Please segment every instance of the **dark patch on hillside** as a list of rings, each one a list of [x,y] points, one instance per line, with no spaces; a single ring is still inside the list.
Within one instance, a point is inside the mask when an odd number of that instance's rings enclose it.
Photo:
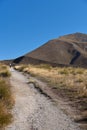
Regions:
[[[25,56],[20,56],[22,57],[16,58],[17,59],[13,60],[13,63],[17,64],[21,62],[22,62],[22,61],[24,57]]]
[[[75,61],[79,58],[80,54],[80,52],[76,51],[75,50],[75,55],[72,59],[70,63],[70,64],[74,64]]]

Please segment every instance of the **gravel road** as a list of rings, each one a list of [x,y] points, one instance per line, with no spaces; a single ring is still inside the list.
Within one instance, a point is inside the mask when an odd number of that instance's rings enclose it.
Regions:
[[[59,107],[49,99],[43,95],[38,92],[34,87],[33,84],[28,84],[26,83],[30,80],[23,75],[19,72],[16,71],[12,69],[11,70],[12,75],[10,80],[13,87],[12,86],[12,90],[15,100],[15,105],[12,112],[14,116],[14,120],[13,123],[6,128],[4,129],[7,130],[80,130],[80,129],[77,125],[77,124],[72,121],[69,117],[65,115]]]

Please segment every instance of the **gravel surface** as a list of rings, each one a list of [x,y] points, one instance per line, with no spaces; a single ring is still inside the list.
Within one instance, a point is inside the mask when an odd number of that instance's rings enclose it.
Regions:
[[[28,85],[27,82],[30,80],[28,79],[20,73],[12,69],[11,70],[12,75],[10,80],[13,87],[12,86],[12,91],[14,95],[15,99],[15,105],[12,112],[14,116],[14,120],[13,123],[6,128],[4,129],[7,130],[80,130],[80,129],[77,125],[77,124],[72,121],[68,116],[66,116],[58,106],[48,98],[41,94],[36,90],[32,84]]]

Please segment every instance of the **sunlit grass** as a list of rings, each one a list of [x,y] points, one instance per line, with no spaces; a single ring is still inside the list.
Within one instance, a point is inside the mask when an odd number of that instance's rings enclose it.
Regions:
[[[22,66],[16,66],[15,68],[22,71],[29,73],[34,76],[40,77],[41,78],[48,82],[50,84],[56,87],[56,89],[63,88],[75,90],[76,93],[73,94],[75,95],[71,94],[74,96],[79,97],[83,97],[83,96],[87,97],[87,70],[83,68],[79,68],[67,67],[56,67],[54,68],[49,65],[29,65],[25,66],[21,65]],[[71,92],[73,93],[73,91]]]
[[[0,128],[5,126],[9,124],[12,120],[12,115],[9,111],[8,113],[7,106],[2,102],[4,101],[0,101]]]
[[[11,75],[6,65],[4,65],[0,64],[0,76],[3,77],[9,77]]]
[[[10,73],[7,66],[5,65],[0,64],[0,128],[1,128],[9,124],[10,122],[11,124],[12,118],[12,114],[10,112],[11,107],[12,108],[14,102],[13,99],[11,92],[11,86],[8,79],[10,75]]]

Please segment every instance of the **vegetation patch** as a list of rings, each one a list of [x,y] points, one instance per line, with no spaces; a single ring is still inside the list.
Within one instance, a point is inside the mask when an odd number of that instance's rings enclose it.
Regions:
[[[11,75],[6,65],[4,65],[0,64],[0,77],[10,77]]]
[[[9,124],[10,122],[11,124],[12,119],[12,115],[10,111],[12,107],[14,102],[12,97],[11,90],[11,86],[9,82],[9,79],[8,79],[11,74],[10,73],[7,66],[5,65],[0,64],[0,128],[1,128]]]
[[[48,83],[51,88],[52,86],[53,91],[58,94],[64,98],[70,99],[69,100],[74,102],[74,106],[75,104],[77,108],[78,107],[79,110],[84,111],[82,110],[86,107],[87,110],[87,69],[81,68],[65,67],[53,67],[49,65],[43,64],[40,65],[31,65],[23,66],[25,65],[15,66],[15,69],[20,70],[24,72],[26,72],[32,75],[33,76],[39,77],[40,79],[44,80]],[[80,104],[83,100],[84,103],[82,105]]]

